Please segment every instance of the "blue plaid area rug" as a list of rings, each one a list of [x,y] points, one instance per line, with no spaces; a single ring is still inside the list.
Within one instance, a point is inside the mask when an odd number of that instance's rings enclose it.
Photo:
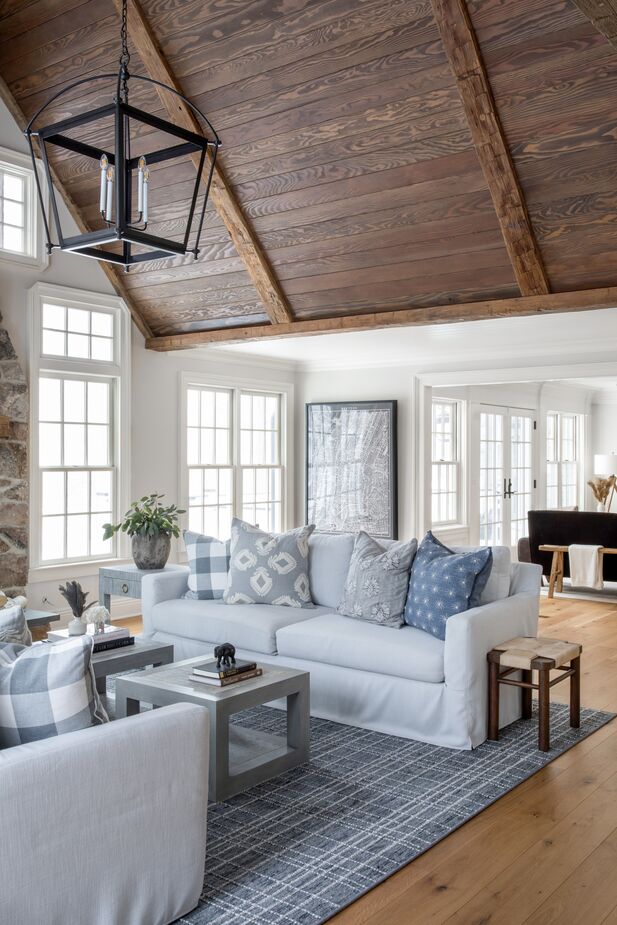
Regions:
[[[221,804],[209,805],[204,890],[198,907],[179,921],[185,925],[320,925],[576,744],[610,721],[614,714],[583,709],[579,731],[568,726],[568,707],[551,705],[551,752],[542,753],[537,750],[537,722],[519,721],[502,731],[499,743],[488,742],[471,752],[460,752],[317,719],[311,719],[311,762]],[[241,714],[242,725],[284,735],[285,714],[264,707]]]

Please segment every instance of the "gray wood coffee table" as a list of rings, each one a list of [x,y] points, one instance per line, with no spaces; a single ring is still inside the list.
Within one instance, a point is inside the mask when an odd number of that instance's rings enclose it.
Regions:
[[[139,713],[141,701],[160,707],[184,701],[208,708],[210,723],[209,797],[214,802],[222,801],[309,760],[309,681],[310,673],[278,666],[262,665],[263,677],[240,682],[225,688],[218,688],[191,681],[192,666],[206,660],[204,656],[161,667],[122,676],[116,682],[116,718]],[[280,699],[287,698],[287,734],[285,738],[229,723],[230,717],[244,710]]]

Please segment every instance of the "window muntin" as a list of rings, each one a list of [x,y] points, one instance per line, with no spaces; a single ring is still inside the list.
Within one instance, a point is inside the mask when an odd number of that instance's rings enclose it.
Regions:
[[[579,419],[576,413],[548,412],[546,420],[546,506],[554,509],[577,506],[579,497],[579,467],[580,457],[579,434]]]
[[[504,467],[504,414],[497,412],[484,412],[480,413],[480,519],[479,540],[481,545],[501,545],[503,541],[503,489]]]
[[[431,499],[432,525],[439,525],[457,523],[460,517],[459,505],[460,483],[459,432],[459,410],[457,401],[436,399],[432,403],[432,445],[431,478]]]
[[[266,530],[281,531],[283,521],[283,494],[284,474],[282,459],[281,394],[275,393],[235,389],[221,389],[190,384],[186,390],[186,460],[188,471],[188,529],[222,538],[228,537],[234,514]]]

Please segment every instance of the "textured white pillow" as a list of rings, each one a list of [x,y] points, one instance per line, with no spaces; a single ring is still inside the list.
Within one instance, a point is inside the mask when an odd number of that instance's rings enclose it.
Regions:
[[[0,609],[0,643],[13,643],[28,646],[32,645],[32,639],[22,606],[19,604],[13,604]]]

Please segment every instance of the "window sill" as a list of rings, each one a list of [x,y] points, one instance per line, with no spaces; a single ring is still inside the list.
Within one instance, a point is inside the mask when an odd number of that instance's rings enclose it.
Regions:
[[[132,563],[132,557],[101,558],[103,559],[72,562],[33,567],[29,569],[28,584],[57,579],[66,579],[68,573],[71,578],[80,578],[97,574],[100,567],[123,565]]]

